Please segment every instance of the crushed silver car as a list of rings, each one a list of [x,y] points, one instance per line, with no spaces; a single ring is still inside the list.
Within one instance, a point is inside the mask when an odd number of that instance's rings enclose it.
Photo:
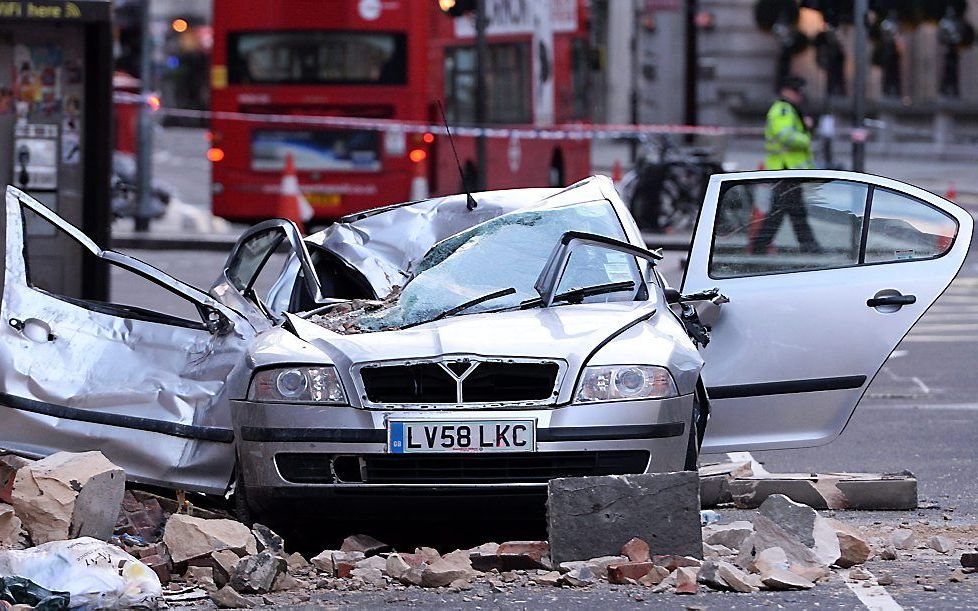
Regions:
[[[711,180],[679,290],[669,285],[608,178],[593,177],[563,189],[518,189],[462,195],[389,206],[357,214],[303,240],[291,221],[267,220],[243,234],[209,292],[195,289],[134,258],[102,249],[28,195],[9,187],[6,199],[6,269],[2,299],[0,447],[28,455],[99,449],[134,480],[211,493],[235,489],[243,507],[260,512],[278,498],[381,491],[533,488],[554,477],[694,469],[700,449],[712,452],[808,446],[827,443],[841,434],[862,395],[892,350],[957,275],[972,240],[973,220],[955,204],[904,183],[865,174],[806,170],[716,175]],[[81,246],[86,255],[151,281],[197,315],[183,318],[141,308],[61,297],[33,284],[30,275],[33,237],[56,234]]]

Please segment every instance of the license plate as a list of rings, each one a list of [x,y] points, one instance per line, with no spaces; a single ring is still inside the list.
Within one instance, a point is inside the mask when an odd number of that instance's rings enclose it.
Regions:
[[[536,450],[535,439],[535,420],[499,420],[451,422],[431,421],[388,421],[388,452],[395,453],[497,452],[532,452]]]
[[[341,202],[341,195],[336,193],[308,192],[303,194],[308,203],[315,208],[334,208],[340,206]]]

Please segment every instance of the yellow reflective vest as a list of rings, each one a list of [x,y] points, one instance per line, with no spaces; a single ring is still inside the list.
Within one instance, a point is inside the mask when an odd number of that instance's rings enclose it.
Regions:
[[[795,107],[791,103],[779,99],[773,103],[767,114],[765,132],[765,168],[774,170],[787,169],[815,168],[811,147],[811,135]]]

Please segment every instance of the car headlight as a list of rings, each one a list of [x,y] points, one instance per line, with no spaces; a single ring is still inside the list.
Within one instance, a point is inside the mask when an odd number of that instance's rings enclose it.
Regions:
[[[343,405],[347,404],[346,395],[334,366],[300,366],[298,367],[267,369],[256,372],[251,382],[248,394],[249,401],[268,402],[314,403]]]
[[[674,397],[678,394],[673,378],[666,368],[656,366],[634,365],[586,366],[576,396],[575,403],[587,403],[642,399],[660,399]]]

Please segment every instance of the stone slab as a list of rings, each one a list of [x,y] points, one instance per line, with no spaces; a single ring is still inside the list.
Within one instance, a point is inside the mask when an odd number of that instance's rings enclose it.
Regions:
[[[667,473],[555,479],[549,482],[547,509],[548,529],[552,560],[555,564],[618,554],[624,544],[635,536],[647,542],[653,555],[670,554],[702,558],[702,543],[700,521],[699,483],[697,471]]]
[[[910,472],[891,474],[849,473],[807,474],[780,473],[762,477],[739,478],[731,479],[726,484],[735,505],[739,508],[751,509],[759,507],[770,495],[782,494],[794,501],[816,509],[889,510],[905,510],[916,509],[918,504],[917,489],[917,479]]]

